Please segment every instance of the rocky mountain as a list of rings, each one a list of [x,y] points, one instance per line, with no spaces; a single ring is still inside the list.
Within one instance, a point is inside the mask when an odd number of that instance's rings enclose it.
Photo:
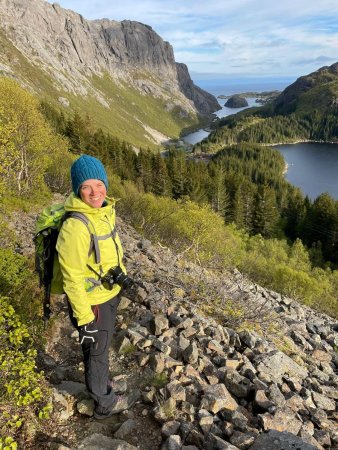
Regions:
[[[293,112],[300,113],[309,113],[315,109],[321,113],[329,111],[338,105],[338,62],[332,65],[323,67],[307,75],[299,77],[296,81],[286,88],[276,99],[272,104],[271,108],[275,114],[288,114]]]
[[[51,4],[44,0],[0,0],[0,74],[14,77],[39,95],[55,102],[60,106],[86,113],[95,118],[97,124],[125,138],[130,137],[136,144],[142,142],[141,136],[145,135],[146,141],[156,143],[169,137],[177,136],[182,128],[197,123],[199,116],[208,116],[220,107],[216,99],[210,94],[195,86],[185,65],[175,62],[172,46],[161,38],[150,26],[127,20],[120,22],[106,19],[98,20],[87,20],[75,12],[61,8],[57,3]],[[134,135],[127,132],[136,126]]]
[[[206,270],[141,237],[126,223],[119,218],[118,225],[124,248],[129,275],[135,280],[135,287],[124,293],[119,306],[117,331],[110,357],[110,371],[118,389],[139,392],[139,400],[133,408],[99,423],[93,419],[93,403],[85,389],[81,354],[77,333],[71,327],[65,302],[60,297],[53,300],[53,318],[46,332],[46,345],[39,358],[53,392],[53,423],[48,433],[37,433],[33,449],[140,450],[315,450],[338,449],[337,414],[338,324],[332,319],[277,293],[254,284],[237,271],[221,274]],[[35,216],[17,212],[10,221],[18,236],[18,246],[25,255],[32,252],[31,238]],[[198,297],[200,279],[204,284],[203,293]],[[226,310],[226,302],[231,302],[233,312]],[[222,300],[213,306],[214,297]],[[245,315],[236,315],[242,309]]]

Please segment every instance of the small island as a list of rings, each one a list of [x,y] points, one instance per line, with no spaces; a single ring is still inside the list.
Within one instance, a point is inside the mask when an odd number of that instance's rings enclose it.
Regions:
[[[235,94],[228,99],[224,106],[231,108],[238,108],[247,107],[248,105],[247,99],[237,94]]]
[[[218,98],[223,99],[229,99],[236,95],[242,98],[256,98],[256,103],[262,104],[262,105],[270,102],[274,100],[280,93],[280,91],[276,90],[272,91],[256,92],[245,92],[233,95],[218,95]]]

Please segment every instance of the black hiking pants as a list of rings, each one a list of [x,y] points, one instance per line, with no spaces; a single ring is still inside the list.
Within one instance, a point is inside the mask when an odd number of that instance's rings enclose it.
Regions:
[[[86,386],[95,403],[95,408],[102,410],[109,410],[114,404],[116,400],[116,396],[110,386],[109,373],[109,350],[115,326],[116,315],[120,297],[117,296],[102,304],[91,307],[95,316],[98,329],[98,335],[97,342],[93,343],[83,343],[82,348],[84,360]],[[74,326],[78,328],[76,320],[74,317],[70,304],[68,303],[70,317]]]

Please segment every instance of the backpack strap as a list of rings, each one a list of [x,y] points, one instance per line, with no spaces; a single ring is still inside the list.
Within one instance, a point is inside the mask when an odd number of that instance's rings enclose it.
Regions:
[[[80,220],[81,222],[85,224],[90,234],[90,238],[91,240],[89,249],[88,253],[88,257],[94,251],[95,261],[98,265],[99,264],[101,260],[100,256],[100,252],[99,248],[98,241],[101,237],[99,238],[91,231],[90,227],[90,223],[91,223],[87,216],[79,212],[73,211],[69,212],[66,212],[63,217],[62,219],[62,223],[69,218],[74,218]]]

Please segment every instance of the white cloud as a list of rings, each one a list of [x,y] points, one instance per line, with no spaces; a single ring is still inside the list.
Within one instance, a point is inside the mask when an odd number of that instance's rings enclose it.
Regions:
[[[97,19],[105,17],[114,20],[130,19],[139,21],[149,25],[165,40],[169,41],[173,47],[176,60],[187,64],[190,70],[201,72],[216,72],[228,74],[275,75],[298,76],[317,69],[323,64],[329,64],[337,61],[338,35],[338,2],[334,0],[285,0],[277,2],[262,0],[175,0],[168,2],[164,0],[125,0],[121,2],[113,2],[109,0],[57,0],[62,7],[81,13],[86,19]]]

